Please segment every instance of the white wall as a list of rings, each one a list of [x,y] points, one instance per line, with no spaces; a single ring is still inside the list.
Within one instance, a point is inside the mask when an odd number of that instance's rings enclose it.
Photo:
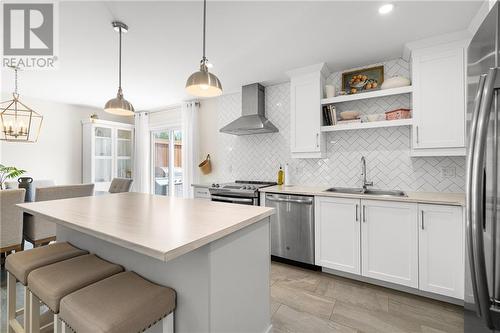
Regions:
[[[279,133],[242,136],[235,136],[217,132],[220,128],[241,115],[241,93],[224,95],[207,103],[202,101],[200,115],[218,120],[215,125],[210,122],[200,122],[204,129],[200,132],[203,149],[211,153],[213,165],[212,175],[201,177],[204,183],[233,181],[238,179],[243,180],[254,180],[275,181],[279,165],[289,164],[291,184],[306,185],[337,186],[359,186],[361,166],[360,161],[361,156],[366,156],[368,179],[374,181],[374,187],[415,191],[464,192],[465,157],[436,157],[414,158],[410,157],[410,133],[408,127],[399,127],[326,133],[327,155],[325,159],[291,159],[290,148],[290,83],[285,83],[266,87],[266,116],[279,129]],[[374,100],[346,103],[338,108],[358,110],[363,114],[378,113],[411,105],[408,96],[390,96]],[[375,65],[384,65],[385,77],[397,75],[409,76],[409,64],[401,58]],[[341,72],[336,72],[329,76],[327,82],[340,86]],[[446,167],[455,170],[455,175],[449,178],[443,171]]]
[[[38,141],[34,143],[24,143],[0,142],[0,163],[10,166],[14,166],[27,170],[27,175],[37,179],[49,179],[54,180],[56,184],[68,184],[81,183],[82,171],[82,131],[81,120],[88,118],[93,113],[97,113],[100,119],[133,123],[133,117],[119,117],[106,114],[102,110],[88,107],[64,104],[21,97],[23,102],[44,116]],[[9,96],[4,95],[1,100],[7,100]]]
[[[218,119],[218,111],[219,99],[215,98],[207,99],[200,101],[199,120],[199,137],[200,137],[198,162],[203,161],[206,157],[210,153],[212,169],[217,170],[218,166],[222,165],[220,162],[217,150],[217,138],[219,134]],[[202,175],[200,172],[200,178],[204,184],[217,181],[215,172],[208,175]]]

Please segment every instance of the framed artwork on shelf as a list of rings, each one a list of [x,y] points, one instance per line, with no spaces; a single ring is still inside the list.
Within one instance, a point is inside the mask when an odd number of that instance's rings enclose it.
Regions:
[[[342,73],[342,90],[349,94],[355,94],[361,92],[371,91],[379,89],[384,80],[384,66],[377,66],[375,67],[365,68],[353,71]]]

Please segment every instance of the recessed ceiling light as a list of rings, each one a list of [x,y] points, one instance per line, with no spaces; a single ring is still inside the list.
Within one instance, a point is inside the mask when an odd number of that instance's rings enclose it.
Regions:
[[[385,4],[380,7],[379,8],[379,14],[383,14],[382,15],[390,13],[393,10],[394,6],[393,4],[389,3],[390,4]]]

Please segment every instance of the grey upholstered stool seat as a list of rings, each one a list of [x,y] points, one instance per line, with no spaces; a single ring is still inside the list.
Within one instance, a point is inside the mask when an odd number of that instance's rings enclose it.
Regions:
[[[157,285],[146,280],[133,272],[123,272],[79,290],[63,298],[61,302],[60,319],[74,331],[78,333],[131,333],[142,332],[157,322],[163,320],[163,332],[173,332],[173,312],[176,306],[176,293],[173,289]]]
[[[33,271],[28,278],[28,289],[34,294],[55,313],[59,313],[59,302],[65,296],[84,287],[123,271],[121,266],[106,261],[93,254],[88,254],[49,265]]]
[[[5,264],[6,270],[15,276],[17,280],[26,286],[28,274],[35,269],[74,257],[80,256],[88,253],[89,252],[76,248],[66,242],[61,242],[29,250],[16,253],[8,256]]]
[[[66,242],[60,242],[49,245],[9,255],[6,260],[5,267],[8,272],[7,277],[7,332],[14,330],[17,332],[30,332],[29,324],[30,312],[29,300],[30,298],[30,293],[26,286],[28,277],[33,270],[64,260],[87,254],[89,252],[78,249]],[[21,282],[24,286],[24,308],[16,311],[16,280]],[[16,315],[24,313],[24,323],[22,327],[16,319]]]

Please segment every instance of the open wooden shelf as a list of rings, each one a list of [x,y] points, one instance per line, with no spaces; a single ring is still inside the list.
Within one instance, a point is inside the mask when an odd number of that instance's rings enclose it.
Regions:
[[[356,123],[339,124],[330,126],[321,126],[321,132],[341,131],[350,130],[354,130],[376,128],[390,127],[401,126],[409,126],[413,124],[413,119],[401,119],[397,120],[389,120],[372,122]]]
[[[352,101],[373,98],[395,95],[403,94],[412,93],[413,90],[412,86],[406,86],[404,87],[395,88],[389,89],[379,90],[368,92],[363,92],[355,94],[348,95],[344,95],[327,98],[321,100],[321,104],[324,105],[339,103]]]

